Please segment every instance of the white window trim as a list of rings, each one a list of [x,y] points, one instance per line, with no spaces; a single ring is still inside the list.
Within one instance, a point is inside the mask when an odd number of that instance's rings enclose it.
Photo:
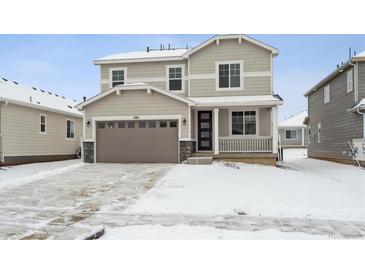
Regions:
[[[243,138],[258,137],[259,135],[259,109],[257,108],[230,108],[229,111],[229,137],[232,138],[238,138],[236,139]],[[245,134],[244,131],[242,135],[233,135],[232,132],[232,112],[243,112],[245,111],[255,111],[256,113],[256,134]],[[243,115],[243,132],[245,128],[244,126],[244,122],[245,120]]]
[[[298,140],[298,129],[286,129],[285,132],[285,140],[289,140],[287,141],[294,140]],[[296,133],[296,138],[287,138],[286,136],[286,132],[289,131],[295,131]]]
[[[166,85],[166,90],[171,92],[176,93],[185,93],[185,78],[186,80],[185,73],[185,64],[175,64],[173,65],[166,65]],[[172,68],[181,68],[182,72],[182,83],[181,90],[172,90],[170,91],[169,82],[169,69]]]
[[[46,114],[41,113],[39,117],[39,134],[43,134],[43,135],[47,134],[47,129],[48,125],[47,116]],[[44,122],[45,126],[45,132],[42,132],[41,129],[41,123],[42,125],[41,121],[41,117],[44,116],[45,118],[45,124]]]
[[[75,140],[76,132],[76,123],[74,119],[66,119],[66,139],[69,140]],[[67,137],[67,123],[68,121],[73,122],[74,126],[74,137],[72,138]]]
[[[244,61],[242,60],[231,60],[227,61],[219,61],[215,62],[215,75],[216,87],[216,91],[243,91],[244,89],[244,78],[243,71]],[[227,65],[234,64],[240,64],[240,87],[236,87],[232,88],[231,87],[225,88],[219,88],[219,65],[223,65],[224,64],[229,64]],[[230,80],[230,75],[229,78]]]
[[[323,90],[324,100],[324,104],[326,104],[330,102],[330,86],[329,84],[325,86]],[[328,95],[328,99],[326,95],[326,93]],[[327,92],[328,90],[328,94]]]
[[[321,127],[321,123],[318,123],[317,126],[317,142],[320,143],[321,143],[321,130],[322,132]]]
[[[112,67],[114,68],[109,68],[109,87],[111,88],[113,87],[112,74],[113,71],[123,70],[124,72],[124,84],[128,83],[127,82],[127,67]]]
[[[354,89],[353,69],[350,69],[347,73],[347,93],[349,93],[353,91]],[[349,87],[350,82],[352,83],[351,88],[350,90],[350,85]]]

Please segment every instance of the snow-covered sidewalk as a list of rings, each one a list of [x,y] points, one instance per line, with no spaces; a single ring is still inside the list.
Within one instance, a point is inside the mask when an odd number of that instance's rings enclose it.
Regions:
[[[208,215],[212,216],[223,215],[239,215],[258,216],[310,218],[324,219],[365,221],[365,170],[356,167],[329,162],[298,157],[292,157],[282,168],[245,164],[226,164],[218,162],[205,166],[177,165],[150,191],[142,196],[140,200],[125,211],[130,214],[158,214]]]
[[[26,164],[15,166],[10,166],[0,167],[0,190],[4,188],[11,187],[20,186],[29,183],[54,175],[82,166],[83,164],[79,158],[74,160],[70,160],[49,162],[40,163]]]

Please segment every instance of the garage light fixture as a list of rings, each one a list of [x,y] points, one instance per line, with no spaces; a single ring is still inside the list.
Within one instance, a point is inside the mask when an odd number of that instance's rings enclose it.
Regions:
[[[89,128],[90,124],[90,120],[89,119],[86,123],[86,124]]]
[[[186,119],[184,118],[182,122],[185,127],[186,124]]]

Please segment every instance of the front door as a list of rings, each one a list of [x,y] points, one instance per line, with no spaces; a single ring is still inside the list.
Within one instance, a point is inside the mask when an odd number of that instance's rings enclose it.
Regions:
[[[198,111],[198,150],[202,151],[207,150],[207,151],[212,150],[212,112],[210,111]]]

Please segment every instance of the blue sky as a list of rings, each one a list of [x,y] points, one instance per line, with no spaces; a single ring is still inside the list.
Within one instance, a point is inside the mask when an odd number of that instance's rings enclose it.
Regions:
[[[170,43],[174,47],[194,46],[212,36],[210,35],[192,35],[0,35],[0,76],[14,80],[26,85],[35,86],[79,100],[84,96],[90,97],[98,92],[99,86],[99,68],[92,63],[93,59],[114,53],[141,50],[145,50],[146,46],[158,48],[160,43],[166,44]],[[348,50],[350,46],[358,52],[365,51],[365,35],[249,35],[279,49],[280,53],[274,62],[274,90],[284,98],[285,102],[279,113],[280,120],[307,108],[306,100],[303,95],[311,86],[335,69],[337,64],[348,59]]]

